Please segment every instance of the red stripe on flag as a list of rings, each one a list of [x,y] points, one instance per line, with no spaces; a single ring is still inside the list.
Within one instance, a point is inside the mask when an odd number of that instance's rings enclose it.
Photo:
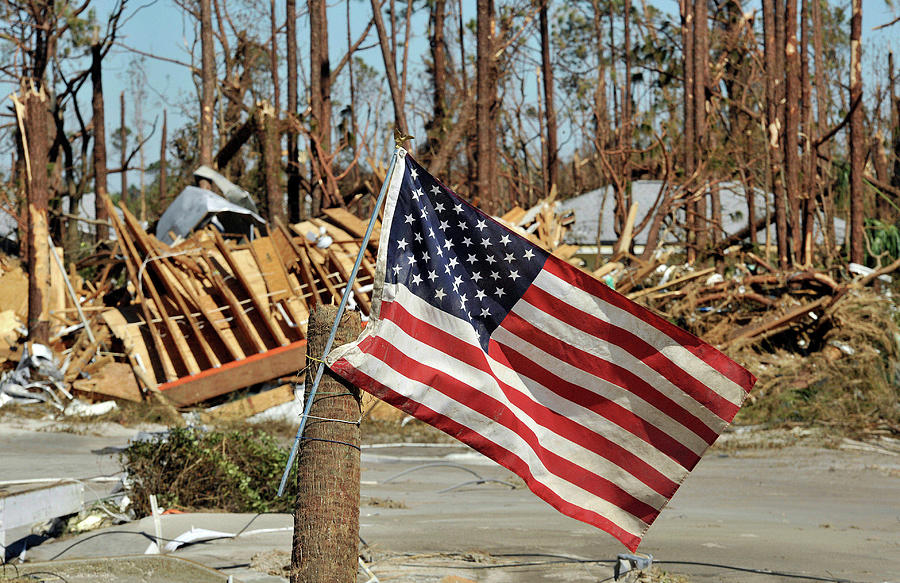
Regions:
[[[564,480],[596,496],[605,500],[647,523],[653,520],[659,511],[650,505],[638,499],[611,481],[543,447],[533,430],[500,401],[435,368],[426,366],[398,349],[381,337],[369,337],[359,344],[360,351],[372,355],[378,354],[380,360],[405,377],[417,382],[422,383],[514,432],[527,444],[547,470]],[[383,310],[380,319],[386,319]]]
[[[587,335],[618,346],[643,362],[693,399],[724,420],[731,422],[740,407],[735,405],[695,378],[691,374],[675,364],[656,348],[630,331],[603,320],[591,314],[560,301],[542,289],[531,286],[521,298],[525,301],[555,318],[583,332]]]
[[[625,392],[629,392],[649,403],[676,422],[681,424],[710,445],[717,439],[718,433],[646,381],[625,368],[572,346],[544,332],[519,316],[514,312],[510,312],[501,324],[503,328],[559,359],[563,360],[572,366],[616,385]]]
[[[535,422],[562,437],[577,444],[620,467],[663,496],[671,498],[679,484],[667,477],[640,457],[584,425],[550,409],[494,376],[482,350],[465,342],[446,332],[416,318],[397,302],[382,304],[381,318],[392,321],[405,330],[415,328],[422,334],[416,339],[429,345],[442,347],[439,349],[492,377],[512,404],[520,409]],[[654,427],[650,426],[617,404],[607,401],[616,413],[621,412],[634,420],[629,424],[638,429],[649,429],[652,433],[664,435],[676,447],[681,445]],[[681,446],[686,453],[684,461],[675,459],[684,466],[686,462],[696,464],[700,457]],[[584,401],[597,401],[597,395],[577,387]],[[565,391],[553,390],[560,396],[575,403]],[[496,349],[496,343],[492,340],[488,348],[492,355]],[[501,353],[498,362],[504,362],[507,358]],[[558,379],[563,385],[576,386]],[[648,438],[643,440],[656,447]],[[380,353],[379,357],[387,357],[387,353]],[[555,383],[547,384],[543,386],[554,386]]]
[[[643,532],[638,535],[634,535],[624,530],[606,517],[564,499],[551,489],[535,479],[527,463],[515,454],[489,440],[474,430],[432,410],[423,404],[410,400],[408,396],[400,394],[355,368],[343,359],[334,363],[331,368],[356,386],[363,389],[384,401],[429,424],[468,445],[521,477],[533,493],[565,515],[601,529],[615,537],[631,551],[636,551],[640,543]],[[658,512],[646,522],[647,528]]]
[[[578,405],[594,412],[627,431],[637,439],[642,440],[674,460],[688,470],[695,466],[700,457],[676,439],[619,404],[584,387],[570,382],[563,378],[553,374],[507,345],[492,341],[488,348],[491,357],[501,362],[507,361],[510,367],[518,373],[540,384],[549,390]]]
[[[545,263],[544,270],[620,309],[629,313],[659,330],[738,385],[746,392],[750,391],[757,380],[752,374],[713,347],[692,334],[676,326],[654,313],[628,299],[588,274],[551,255]]]

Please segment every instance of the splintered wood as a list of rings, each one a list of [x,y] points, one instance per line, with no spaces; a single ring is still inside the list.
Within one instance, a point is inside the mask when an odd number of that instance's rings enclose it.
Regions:
[[[360,220],[345,212],[331,212],[333,222],[314,220],[295,226],[271,225],[269,235],[239,242],[227,240],[215,229],[201,230],[171,247],[144,231],[135,217],[122,205],[121,217],[107,198],[107,205],[124,265],[131,305],[105,310],[101,320],[121,343],[137,377],[148,391],[159,391],[179,407],[194,404],[250,385],[295,374],[303,365],[307,319],[315,305],[338,303],[359,250]],[[368,316],[375,258],[369,250],[353,288],[353,304]],[[102,336],[92,343],[80,340],[71,378],[75,378],[107,336]]]

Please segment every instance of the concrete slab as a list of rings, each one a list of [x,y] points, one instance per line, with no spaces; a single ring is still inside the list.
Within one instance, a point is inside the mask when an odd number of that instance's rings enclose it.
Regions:
[[[69,583],[114,583],[126,581],[137,583],[228,583],[228,577],[198,563],[177,557],[149,556],[127,556],[123,557],[65,560],[22,564],[7,570],[16,573],[20,576],[39,575],[42,579],[67,581]]]
[[[691,474],[647,536],[640,550],[653,554],[662,569],[689,575],[691,583],[783,583],[817,577],[867,583],[900,582],[900,457],[796,445],[780,449],[712,450]],[[520,480],[501,467],[462,447],[444,445],[437,447],[392,446],[362,450],[362,503],[360,514],[363,557],[381,581],[403,582],[440,581],[448,575],[489,583],[521,582],[596,581],[612,576],[612,559],[625,549],[607,534],[561,515],[524,488]],[[291,515],[211,514],[163,515],[163,538],[173,538],[193,527],[236,533],[239,537],[209,541],[179,548],[171,556],[187,558],[249,583],[287,580],[278,574],[278,561],[288,564],[291,545]],[[27,551],[30,561],[143,553],[155,537],[151,518],[65,540],[48,542]],[[23,461],[32,447],[44,451],[30,456],[52,466],[71,456],[84,462],[97,456],[84,452],[85,441],[58,434],[52,444],[22,435],[18,454]],[[275,568],[260,568],[260,556],[268,556]],[[118,438],[109,438],[107,445],[119,444]]]

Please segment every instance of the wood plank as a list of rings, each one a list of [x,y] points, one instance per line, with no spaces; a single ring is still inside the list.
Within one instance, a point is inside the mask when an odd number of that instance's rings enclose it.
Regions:
[[[344,208],[332,208],[330,209],[322,209],[322,213],[341,228],[357,238],[363,238],[368,226],[368,222],[355,216]],[[380,236],[380,222],[376,221],[376,225],[373,229],[372,238],[377,241]]]
[[[215,244],[217,249],[222,255],[238,281],[248,294],[251,300],[252,305],[259,313],[264,324],[274,339],[282,346],[289,344],[288,340],[280,329],[272,323],[270,319],[266,317],[268,306],[263,307],[263,301],[255,293],[246,275],[238,264],[225,244],[224,240],[218,232],[214,231]],[[256,335],[258,338],[258,331]],[[239,310],[243,314],[243,311]]]
[[[189,310],[175,287],[171,282],[164,265],[165,259],[159,256],[154,244],[148,238],[135,217],[130,212],[124,204],[120,204],[127,229],[130,227],[133,246],[141,244],[144,258],[152,258],[143,271],[146,287],[150,292],[165,326],[188,373],[195,374],[201,370],[195,356],[180,327],[170,316],[149,275],[148,270],[152,270],[161,280],[166,291],[167,299],[173,300],[181,313],[189,322],[195,333],[199,332]],[[202,345],[207,353],[211,355],[212,351],[200,335]],[[142,285],[139,280],[136,285]]]
[[[120,246],[124,253],[126,266],[132,284],[135,288],[137,299],[160,361],[167,379],[172,380],[178,377],[171,359],[162,341],[162,336],[159,331],[150,310],[148,301],[143,292],[143,287],[138,274],[138,260],[139,256],[128,234],[124,225],[121,221],[112,202],[108,197],[103,196],[108,213],[118,237]],[[144,275],[149,281],[149,275],[144,271]]]
[[[279,223],[278,226],[286,235],[298,259],[298,263],[301,279],[307,286],[310,292],[310,300],[306,301],[307,307],[311,310],[317,305],[322,304],[322,299],[317,288],[308,256],[306,251],[298,246],[292,238],[284,225]],[[304,245],[306,241],[304,238]]]
[[[279,301],[290,297],[292,291],[287,272],[275,247],[271,237],[262,237],[251,242],[251,249],[260,269],[260,273],[268,290],[271,301]]]
[[[739,340],[752,338],[767,331],[791,322],[802,317],[832,300],[832,296],[824,296],[808,304],[795,307],[782,315],[767,319],[761,322],[752,323],[737,330],[731,332],[726,338],[725,347]]]
[[[242,360],[224,364],[221,368],[205,370],[200,373],[163,384],[159,388],[162,394],[178,406],[189,406],[232,391],[287,375],[295,374],[305,367],[306,340],[301,340],[296,342],[248,357]]]
[[[371,304],[369,296],[361,290],[358,279],[353,282],[352,287],[356,300],[361,312],[369,317],[371,310]],[[335,252],[330,250],[328,255],[331,265],[338,271],[345,285],[349,280],[350,272],[347,271],[336,256]]]
[[[250,248],[243,248],[230,250],[231,255],[250,288],[255,296],[259,301],[262,312],[268,318],[271,314],[269,298],[269,289],[263,274],[261,272],[261,268],[253,252]]]
[[[216,269],[211,258],[207,257],[210,267],[210,279],[217,290],[225,299],[232,314],[234,320],[253,344],[258,353],[266,352],[267,348],[258,331],[253,325],[245,313],[243,307]]]
[[[106,323],[113,335],[121,341],[132,366],[141,368],[147,377],[155,378],[153,365],[138,324],[130,324],[120,310],[115,308],[111,308],[101,313],[100,317]]]
[[[341,294],[335,287],[330,280],[329,275],[323,267],[324,262],[324,257],[321,263],[317,261],[312,261],[311,263],[314,270],[331,295],[335,302],[339,303],[341,300]],[[304,240],[304,246],[306,251],[310,256],[310,245]]]
[[[110,398],[138,402],[142,402],[142,395],[131,366],[126,363],[110,362],[92,374],[90,379],[76,379],[72,385],[73,391],[80,393],[89,398],[103,400]]]
[[[84,348],[69,365],[66,370],[64,379],[68,382],[75,380],[83,369],[93,357],[99,347],[109,339],[109,328],[101,328],[95,336],[95,341]]]
[[[285,384],[276,388],[261,392],[244,398],[229,402],[201,413],[201,419],[207,420],[223,420],[244,419],[271,408],[294,400],[294,386],[290,384]]]

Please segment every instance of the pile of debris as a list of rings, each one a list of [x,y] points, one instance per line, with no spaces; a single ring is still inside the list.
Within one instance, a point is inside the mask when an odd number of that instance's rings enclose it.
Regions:
[[[666,263],[675,256],[673,251],[662,252],[648,262],[632,256],[600,267],[594,274],[606,277],[617,290],[726,352],[760,379],[737,420],[750,423],[807,422],[811,420],[852,430],[872,430],[900,434],[900,391],[895,380],[900,371],[900,329],[895,318],[898,309],[892,298],[890,273],[900,268],[900,260],[875,270],[851,263],[843,273],[840,267],[828,272],[814,269],[781,271],[751,250],[735,247],[720,266],[698,269],[689,264]]]
[[[52,338],[48,347],[33,346],[28,353],[17,344],[25,334],[27,276],[11,261],[0,264],[0,363],[17,371],[0,385],[7,399],[46,400],[64,409],[73,396],[86,401],[140,401],[153,397],[175,408],[217,403],[236,390],[264,386],[269,390],[221,407],[221,416],[248,416],[295,399],[295,385],[303,380],[306,345],[306,323],[314,306],[340,302],[368,224],[343,208],[324,209],[322,218],[313,218],[293,225],[267,224],[252,210],[199,188],[188,187],[169,209],[178,208],[174,221],[164,213],[153,236],[123,204],[117,209],[109,199],[105,201],[115,237],[110,246],[62,273],[54,262],[51,296]],[[560,243],[573,217],[560,217],[553,196],[528,210],[517,207],[499,219],[541,246],[574,263],[577,247]],[[359,310],[364,320],[369,316],[380,227],[376,224],[349,299],[348,308]],[[53,375],[26,380],[27,355],[37,352],[46,357],[43,368],[53,368]],[[373,418],[391,420],[400,414],[369,399],[363,406]],[[181,215],[191,205],[211,213],[202,220],[184,220]],[[97,275],[87,280],[79,276],[77,269],[91,268]]]
[[[304,363],[306,324],[311,309],[318,304],[339,301],[359,249],[366,224],[343,209],[327,209],[324,219],[312,219],[293,225],[273,225],[265,236],[256,233],[250,239],[227,238],[212,226],[201,229],[169,246],[148,233],[123,205],[119,215],[107,200],[115,234],[114,248],[82,263],[94,267],[98,275],[90,281],[80,278],[74,269],[53,279],[50,314],[53,319],[51,344],[40,352],[60,355],[52,385],[31,386],[33,393],[62,392],[57,402],[70,393],[91,400],[114,399],[139,401],[154,393],[177,407],[193,405],[252,385],[285,378],[293,382]],[[21,371],[26,353],[18,343],[25,334],[27,276],[7,258],[3,265],[0,305],[0,361]],[[368,316],[374,269],[373,247],[367,250],[351,298],[351,306]],[[293,391],[279,390],[277,400],[293,399]],[[78,304],[66,295],[64,279],[68,280]],[[12,378],[0,390],[10,396]],[[267,405],[279,404],[271,399],[256,399]]]

